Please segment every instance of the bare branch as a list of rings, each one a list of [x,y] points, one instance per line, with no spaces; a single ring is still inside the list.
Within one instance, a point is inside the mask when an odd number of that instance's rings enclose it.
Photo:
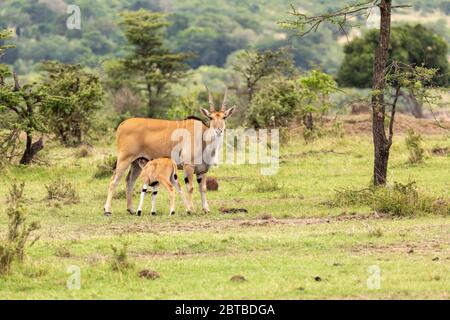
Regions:
[[[295,20],[289,20],[280,23],[289,29],[300,29],[299,36],[303,36],[311,32],[316,32],[320,25],[325,22],[329,22],[337,25],[342,32],[343,30],[346,35],[344,28],[348,21],[360,16],[364,15],[368,18],[368,15],[362,12],[379,6],[379,0],[372,0],[349,5],[333,12],[314,16],[312,14],[311,16],[298,12],[291,3],[291,10],[290,14],[295,17]],[[408,8],[413,7],[410,5],[396,5],[391,8]]]
[[[391,113],[389,124],[388,141],[388,149],[392,144],[393,135],[394,123],[396,109],[396,106],[398,99],[400,95],[400,91],[401,87],[399,83],[396,88],[395,96],[394,100],[392,104],[392,108]]]

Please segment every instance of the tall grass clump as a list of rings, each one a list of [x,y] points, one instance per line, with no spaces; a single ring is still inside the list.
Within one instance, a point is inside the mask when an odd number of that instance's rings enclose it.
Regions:
[[[282,189],[283,187],[278,181],[275,177],[262,177],[256,182],[254,186],[254,190],[259,193],[272,192],[278,191]]]
[[[8,274],[10,272],[12,264],[16,260],[20,262],[25,258],[25,247],[31,247],[38,239],[36,236],[32,241],[28,241],[32,233],[40,227],[38,222],[27,223],[26,215],[23,206],[23,198],[24,182],[20,183],[12,183],[7,200],[9,206],[7,210],[7,216],[8,220],[7,227],[8,229],[6,239],[0,241],[0,275]]]
[[[49,184],[44,186],[47,190],[47,195],[46,199],[49,200],[61,201],[67,204],[75,204],[79,202],[80,198],[77,191],[75,186],[64,178],[60,177]]]
[[[111,266],[112,270],[121,272],[128,269],[132,268],[134,265],[129,261],[128,256],[128,247],[129,243],[127,242],[121,242],[121,247],[117,247],[113,245],[111,245],[111,250],[112,248],[113,254],[111,260]]]
[[[111,177],[114,171],[116,165],[117,159],[117,157],[112,155],[107,155],[101,162],[97,164],[97,168],[95,173],[94,174],[94,178],[101,179],[99,178]]]
[[[86,145],[82,145],[76,149],[75,154],[74,154],[77,159],[81,158],[85,158],[91,156],[92,154],[92,148]]]
[[[422,163],[424,159],[425,151],[422,145],[422,137],[419,133],[415,133],[413,129],[408,129],[407,136],[405,140],[406,146],[409,153],[408,163],[413,164],[417,164]]]
[[[397,217],[403,217],[432,214],[437,215],[450,215],[450,199],[439,198],[421,192],[417,187],[415,182],[410,182],[406,184],[395,182],[393,186],[379,187],[375,187],[359,190],[341,190],[337,192],[331,204],[332,206],[339,207],[357,206],[360,205],[368,206],[376,212]]]

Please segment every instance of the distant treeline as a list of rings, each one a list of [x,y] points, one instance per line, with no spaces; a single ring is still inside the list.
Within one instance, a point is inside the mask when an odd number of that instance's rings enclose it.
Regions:
[[[69,3],[77,5],[81,8],[81,30],[70,30],[65,26],[68,15],[66,11],[68,2],[63,0],[12,0],[2,1],[0,13],[0,29],[13,28],[17,37],[14,41],[16,48],[8,52],[3,61],[14,66],[19,73],[26,74],[33,70],[36,61],[55,60],[66,63],[80,63],[94,68],[105,60],[124,56],[126,40],[121,30],[117,25],[120,12],[128,10],[133,11],[141,8],[170,14],[168,19],[172,24],[168,27],[166,40],[169,47],[176,52],[192,52],[194,56],[187,62],[191,67],[196,68],[202,65],[211,65],[223,67],[230,55],[249,46],[259,49],[277,49],[283,47],[291,48],[295,64],[302,69],[309,69],[318,65],[326,72],[335,73],[343,57],[342,52],[336,40],[341,35],[334,26],[328,26],[306,38],[300,39],[282,28],[276,23],[288,17],[289,5],[285,0],[207,0],[124,0],[120,1],[98,0],[94,2],[89,0],[74,0]],[[330,1],[292,1],[297,9],[315,12],[322,12],[342,6],[342,2]],[[409,2],[418,10],[431,11],[438,9],[448,13],[450,9],[450,0],[414,0]]]

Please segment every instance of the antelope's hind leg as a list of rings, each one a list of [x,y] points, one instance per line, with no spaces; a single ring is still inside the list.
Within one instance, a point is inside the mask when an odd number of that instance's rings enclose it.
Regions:
[[[131,163],[130,159],[125,158],[125,159],[118,157],[116,168],[110,180],[109,186],[108,189],[108,193],[106,202],[104,206],[104,213],[106,216],[110,216],[112,214],[111,209],[111,204],[114,193],[117,186],[120,180]]]
[[[156,199],[158,192],[158,185],[159,185],[157,181],[151,184],[152,188],[152,200],[151,215],[156,215]]]
[[[138,163],[138,160],[136,160],[131,163],[131,167],[129,172],[126,178],[126,187],[127,207],[127,211],[132,215],[134,215],[133,200],[132,198],[134,185],[142,169],[141,168]]]
[[[176,188],[181,197],[186,210],[186,213],[189,214],[191,213],[191,209],[184,193],[180,184],[178,180],[177,174],[174,174],[172,177],[171,181],[172,185]]]
[[[165,179],[161,179],[161,184],[166,188],[169,193],[169,197],[170,205],[169,215],[171,215],[175,214],[175,191],[173,186],[170,182],[170,181]]]

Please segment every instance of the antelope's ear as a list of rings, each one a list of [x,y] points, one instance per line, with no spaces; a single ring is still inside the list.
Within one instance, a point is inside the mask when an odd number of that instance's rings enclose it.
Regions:
[[[228,118],[230,116],[234,113],[236,106],[234,106],[228,109],[224,112],[224,119]]]
[[[201,113],[210,119],[211,119],[211,116],[209,111],[208,110],[204,108],[200,108]]]

